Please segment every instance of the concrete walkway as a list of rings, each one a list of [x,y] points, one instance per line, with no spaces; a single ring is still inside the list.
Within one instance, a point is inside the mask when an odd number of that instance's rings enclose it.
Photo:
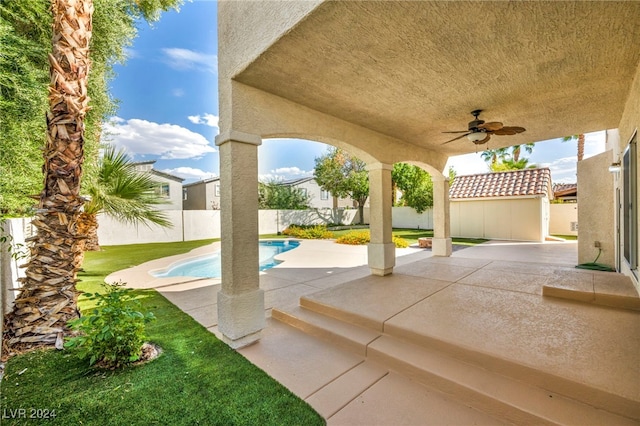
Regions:
[[[547,422],[565,424],[638,424],[640,420],[640,301],[629,280],[616,274],[573,269],[577,259],[576,243],[529,243],[491,242],[457,251],[449,258],[434,258],[428,250],[414,248],[398,250],[397,264],[392,277],[372,277],[366,265],[366,247],[338,245],[328,241],[303,241],[300,247],[277,257],[285,262],[261,274],[261,286],[265,291],[267,326],[258,343],[238,351],[313,406],[331,424],[538,424]],[[153,278],[147,271],[163,267],[173,262],[219,248],[213,245],[185,255],[159,260],[112,274],[107,281],[122,280],[138,288],[154,288],[217,335],[217,294],[219,279]],[[543,296],[560,288],[560,296],[588,303]]]

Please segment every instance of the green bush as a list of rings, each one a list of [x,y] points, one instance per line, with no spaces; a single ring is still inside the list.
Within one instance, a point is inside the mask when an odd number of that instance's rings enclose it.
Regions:
[[[71,338],[65,343],[65,348],[77,348],[79,358],[84,359],[89,358],[90,366],[98,362],[103,366],[109,368],[115,368],[138,360],[141,354],[141,350],[145,337],[145,324],[156,317],[151,313],[142,314],[140,301],[135,299],[131,289],[124,288],[125,283],[103,284],[107,292],[90,294],[87,299],[96,301],[96,307],[87,315],[69,322],[69,326],[82,334]]]
[[[409,247],[409,242],[403,238],[398,236],[393,236],[393,244],[394,242],[396,248],[405,248]]]
[[[284,235],[292,236],[297,238],[306,239],[330,239],[334,236],[332,232],[328,231],[326,225],[294,225],[292,224],[283,231]]]
[[[336,243],[342,244],[355,245],[364,245],[370,243],[370,231],[365,230],[363,231],[352,231],[336,239]],[[393,241],[394,245],[398,248],[404,248],[409,247],[408,241],[400,237],[393,236]]]
[[[355,245],[364,245],[370,243],[370,232],[367,230],[363,231],[352,231],[336,239],[336,243],[342,244]]]

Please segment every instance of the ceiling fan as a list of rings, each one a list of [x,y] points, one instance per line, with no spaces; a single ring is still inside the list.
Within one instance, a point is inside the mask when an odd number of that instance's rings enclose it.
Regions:
[[[526,129],[522,127],[512,126],[503,126],[503,123],[499,122],[491,122],[485,123],[485,121],[478,118],[478,117],[483,110],[479,109],[471,112],[475,119],[468,123],[468,130],[460,131],[448,131],[442,133],[465,133],[442,144],[446,144],[457,140],[466,137],[476,145],[480,145],[488,142],[492,134],[499,135],[513,135],[524,132]]]

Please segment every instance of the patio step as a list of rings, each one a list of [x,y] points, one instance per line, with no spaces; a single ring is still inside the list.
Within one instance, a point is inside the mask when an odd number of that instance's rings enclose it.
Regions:
[[[314,304],[302,298],[305,306],[298,306],[285,309],[272,309],[273,318],[337,346],[350,350],[403,375],[447,394],[452,395],[462,402],[491,415],[519,424],[578,424],[637,425],[640,418],[637,404],[632,401],[620,401],[620,397],[557,377],[490,356],[425,337],[413,337],[399,330],[387,330],[383,332],[366,326],[368,319],[355,318],[353,313],[342,313],[337,309],[322,305],[322,312],[313,311]],[[606,411],[604,407],[616,409],[617,414]]]
[[[346,349],[359,355],[366,356],[367,346],[382,334],[373,330],[336,319],[313,311],[300,306],[294,306],[285,310],[281,310],[276,308],[272,309],[272,318],[296,328],[308,334],[322,339],[342,348]]]

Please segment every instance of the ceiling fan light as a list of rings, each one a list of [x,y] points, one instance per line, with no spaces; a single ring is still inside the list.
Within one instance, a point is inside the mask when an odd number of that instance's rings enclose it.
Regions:
[[[482,140],[486,138],[486,134],[483,132],[474,132],[467,135],[467,137],[471,142],[475,143]]]

